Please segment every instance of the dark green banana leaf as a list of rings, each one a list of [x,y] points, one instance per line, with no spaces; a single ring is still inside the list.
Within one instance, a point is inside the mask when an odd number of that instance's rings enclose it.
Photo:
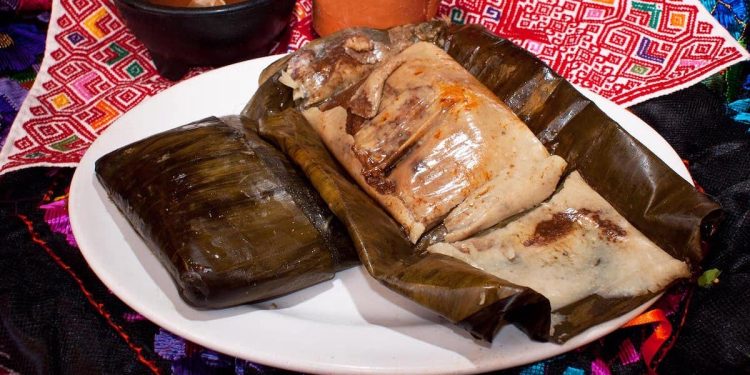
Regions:
[[[696,274],[706,251],[701,242],[713,229],[721,217],[721,207],[706,195],[699,192],[568,83],[532,54],[477,26],[447,27],[440,43],[444,49],[507,104],[530,128],[551,152],[566,159],[569,171],[578,170],[589,185],[601,195],[643,234],[674,257],[688,262]],[[563,341],[594,325],[616,317],[635,308],[656,294],[633,297],[607,299],[594,295],[558,310],[567,320],[555,330],[555,340]]]
[[[344,222],[359,254],[360,259],[370,275],[391,289],[439,313],[451,321],[465,327],[475,336],[491,341],[499,328],[508,323],[514,323],[534,338],[545,339],[549,331],[549,301],[529,288],[517,286],[495,277],[454,258],[439,254],[415,252],[411,243],[404,235],[399,225],[350,179],[329,154],[325,146],[312,128],[297,110],[290,108],[279,113],[262,118],[259,125],[261,135],[271,140],[285,152],[304,172],[335,214]]]
[[[317,193],[280,152],[253,132],[244,130],[237,116],[223,119],[210,118],[158,134],[116,150],[97,160],[95,169],[99,180],[116,205],[171,275],[183,299],[194,307],[219,308],[276,297],[332,278],[336,271],[357,264],[357,256],[342,224],[331,212]]]
[[[476,25],[456,26],[437,21],[400,29],[399,40],[428,41],[440,46],[507,104],[531,129],[550,151],[566,159],[570,170],[577,169],[587,182],[639,230],[674,257],[688,262],[696,273],[704,254],[701,242],[717,223],[721,215],[720,207],[708,197],[696,190],[545,64],[526,51]],[[242,113],[244,123],[278,145],[305,173],[336,215],[346,224],[362,262],[373,277],[390,288],[435,311],[451,321],[460,324],[476,336],[490,341],[502,325],[512,321],[536,339],[547,339],[549,330],[549,306],[536,293],[483,273],[447,257],[423,253],[427,243],[441,240],[440,227],[427,234],[417,245],[411,245],[395,222],[375,203],[351,181],[326,151],[317,135],[299,113],[291,97],[291,90],[279,82],[279,69],[283,69],[285,61],[280,61],[263,73],[260,87]],[[608,299],[593,295],[556,311],[566,317],[566,322],[555,329],[553,340],[562,342],[590,327],[628,312],[656,294],[630,298]],[[340,33],[315,41],[315,45],[340,43]],[[389,33],[381,30],[364,30],[379,40]]]

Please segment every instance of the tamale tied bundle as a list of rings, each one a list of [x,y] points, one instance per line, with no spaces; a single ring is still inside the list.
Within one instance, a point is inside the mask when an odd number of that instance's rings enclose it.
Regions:
[[[564,341],[590,327],[628,312],[680,279],[694,275],[704,254],[700,242],[720,218],[720,206],[690,185],[545,64],[517,46],[476,26],[456,26],[437,21],[385,30],[349,29],[316,41],[272,65],[261,75],[261,86],[242,113],[244,124],[281,148],[306,176],[346,228],[367,271],[382,284],[460,325],[479,338],[490,341],[502,326],[513,323],[535,339]],[[565,282],[529,276],[545,271]]]
[[[277,297],[332,278],[336,271],[357,264],[357,256],[342,224],[331,212],[318,194],[279,151],[264,141],[254,132],[244,130],[237,116],[221,118],[209,118],[152,136],[109,153],[96,162],[97,177],[115,204],[172,276],[182,298],[189,304],[201,308],[219,308]]]

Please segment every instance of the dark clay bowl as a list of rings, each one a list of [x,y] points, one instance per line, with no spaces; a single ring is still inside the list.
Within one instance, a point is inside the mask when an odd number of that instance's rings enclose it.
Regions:
[[[294,4],[294,0],[249,0],[229,5],[199,8],[180,8],[155,5],[142,0],[115,0],[116,5],[126,24],[134,34],[148,49],[159,73],[170,80],[178,80],[193,66],[221,66],[251,58],[268,54],[275,40],[286,27]]]

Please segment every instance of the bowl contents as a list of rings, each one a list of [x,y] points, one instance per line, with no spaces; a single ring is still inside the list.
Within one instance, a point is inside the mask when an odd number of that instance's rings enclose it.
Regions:
[[[340,30],[353,27],[388,28],[404,24],[423,22],[433,19],[437,12],[439,1],[435,0],[361,0],[357,1],[339,0],[313,0],[313,28],[320,36],[326,36]]]
[[[152,4],[165,6],[176,7],[207,7],[220,6],[237,3],[241,2],[246,0],[147,0]]]

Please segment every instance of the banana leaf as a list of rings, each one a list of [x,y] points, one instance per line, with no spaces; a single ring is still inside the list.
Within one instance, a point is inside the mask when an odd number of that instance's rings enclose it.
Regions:
[[[358,264],[357,256],[342,224],[331,212],[317,193],[279,151],[251,131],[246,131],[235,116],[223,119],[209,118],[152,136],[114,151],[97,160],[95,170],[99,180],[115,204],[168,271],[187,304],[202,308],[219,308],[276,297],[332,278],[336,271]]]
[[[343,40],[356,32],[380,41],[385,40],[393,47],[426,40],[442,48],[508,105],[529,127],[551,152],[568,161],[568,171],[578,170],[585,180],[643,234],[675,258],[687,261],[695,274],[706,252],[700,244],[718,223],[722,214],[719,205],[689,184],[550,68],[528,52],[476,25],[458,26],[437,21],[385,30],[359,29],[347,30],[316,41],[310,48],[317,56],[337,53]],[[294,102],[291,89],[279,82],[287,61],[279,61],[263,74],[260,87],[241,114],[248,129],[259,129],[262,136],[274,142],[299,166],[334,212],[345,224],[363,263],[372,276],[386,286],[464,327],[475,336],[490,341],[502,325],[514,323],[535,339],[549,339],[549,305],[537,293],[473,269],[448,257],[425,253],[426,245],[443,240],[444,228],[438,227],[425,235],[419,243],[412,245],[395,222],[373,201],[351,181],[333,159],[299,111],[309,103]],[[626,313],[656,295],[652,293],[630,298],[604,298],[594,295],[555,311],[565,317],[565,322],[554,330],[553,340],[562,342],[590,327]],[[335,101],[351,92],[357,81],[328,80],[337,86],[326,88],[336,94],[322,101]]]
[[[675,258],[686,261],[697,275],[706,250],[702,242],[713,230],[721,218],[721,207],[708,196],[698,191],[610,118],[601,110],[540,60],[525,50],[476,26],[447,27],[440,44],[446,51],[514,110],[551,152],[564,158],[568,163],[568,170],[578,170],[589,185],[601,195],[632,224],[652,241]],[[555,339],[562,342],[592,326],[616,317],[635,308],[657,294],[653,293],[629,298],[604,298],[594,295],[560,309],[556,312],[566,317],[566,321],[555,329]]]
[[[528,288],[521,287],[495,277],[454,258],[439,254],[416,252],[398,224],[349,178],[333,159],[313,129],[299,112],[291,108],[260,120],[259,132],[283,150],[304,172],[335,214],[344,222],[359,254],[360,259],[370,275],[391,289],[439,313],[451,321],[465,327],[474,336],[490,341],[503,325],[513,323],[532,337],[542,339],[547,337],[549,330],[549,300]]]

